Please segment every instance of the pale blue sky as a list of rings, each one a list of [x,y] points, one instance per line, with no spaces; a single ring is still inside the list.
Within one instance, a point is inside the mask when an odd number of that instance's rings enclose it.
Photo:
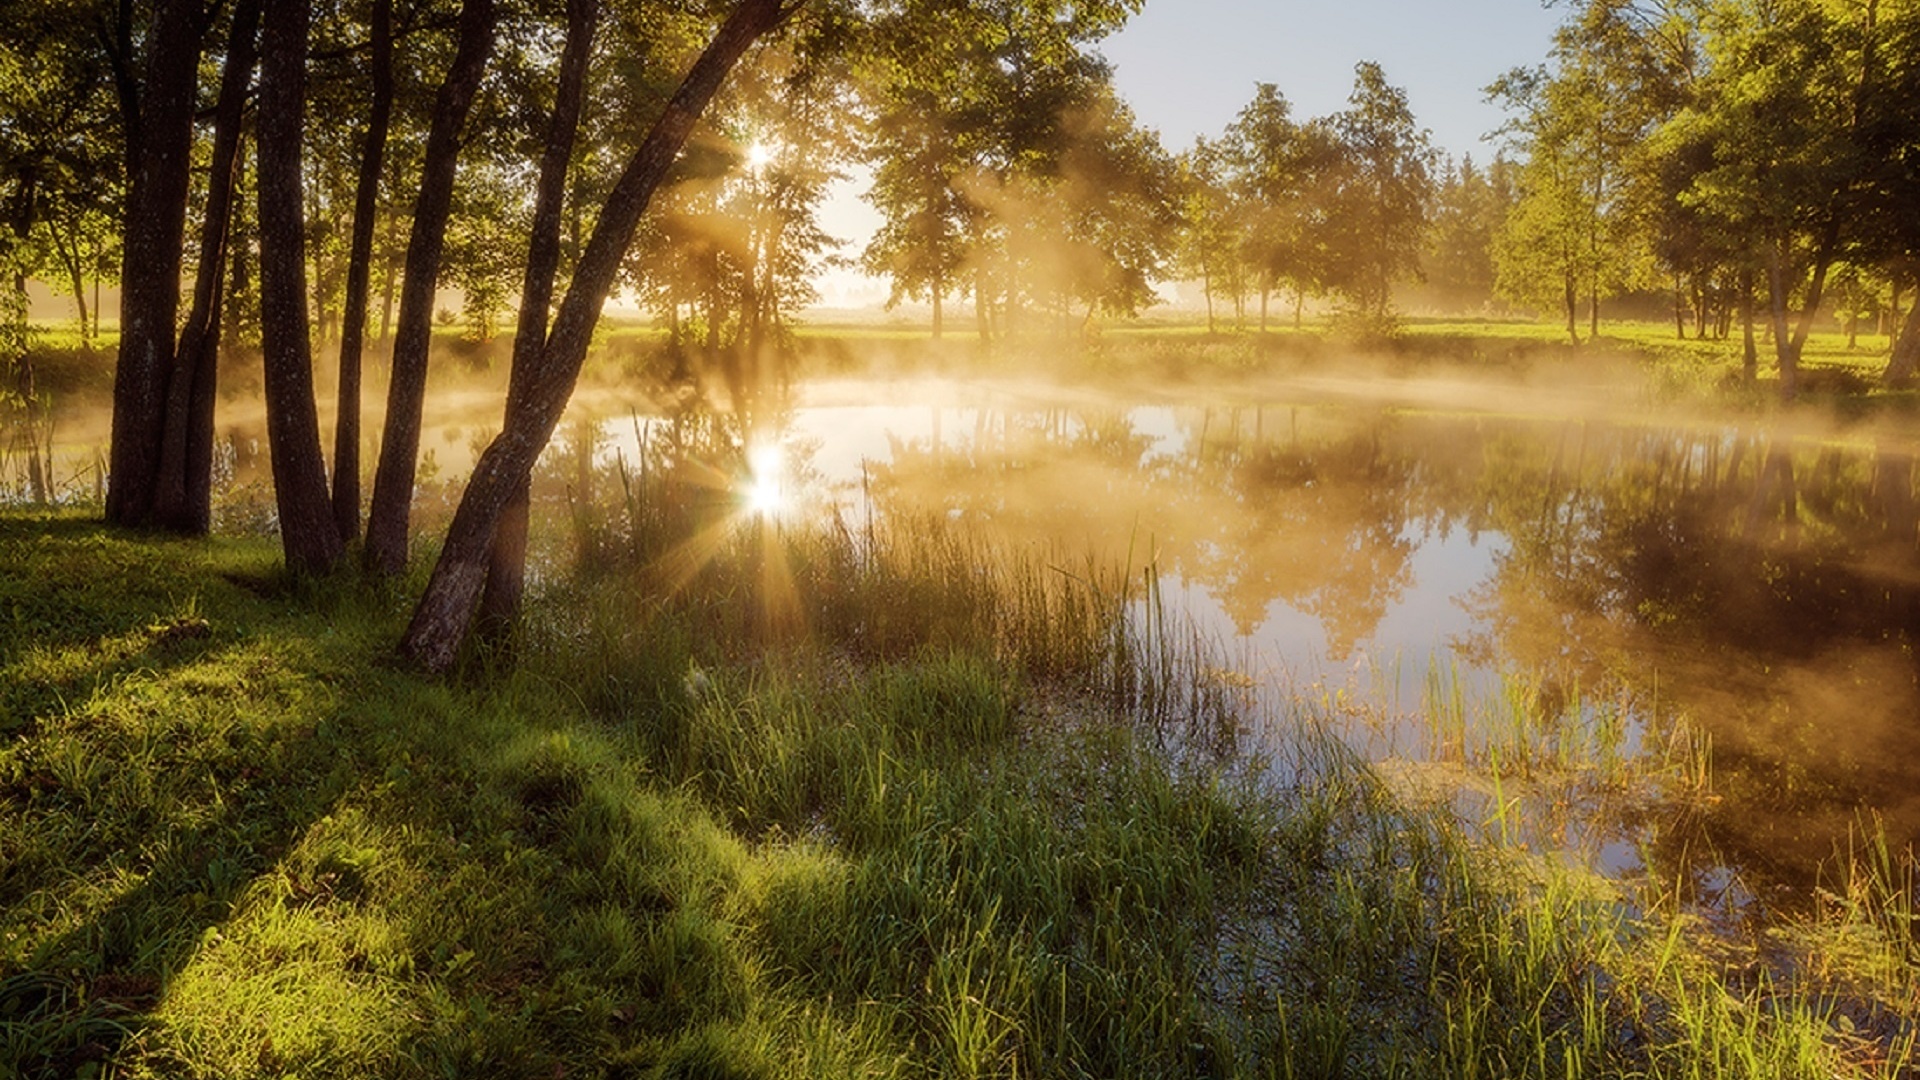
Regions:
[[[1189,146],[1196,134],[1218,135],[1253,95],[1256,82],[1272,82],[1294,105],[1297,118],[1322,116],[1344,107],[1358,61],[1380,62],[1390,82],[1407,90],[1415,115],[1440,148],[1456,156],[1470,152],[1484,162],[1493,150],[1479,139],[1502,123],[1501,111],[1483,101],[1482,87],[1510,68],[1542,62],[1565,8],[1544,8],[1540,0],[1339,0],[1333,3],[1287,0],[1146,0],[1145,9],[1099,48],[1117,66],[1116,85],[1146,126],[1158,129],[1170,151]]]

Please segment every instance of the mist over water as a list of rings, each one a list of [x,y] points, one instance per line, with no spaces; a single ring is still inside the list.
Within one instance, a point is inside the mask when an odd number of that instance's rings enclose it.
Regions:
[[[1740,905],[1759,888],[1805,888],[1848,835],[1883,823],[1896,846],[1920,836],[1920,700],[1913,643],[1920,632],[1920,555],[1915,552],[1914,448],[1893,438],[1852,444],[1703,423],[1470,413],[1351,400],[1131,403],[1013,389],[965,392],[955,404],[925,405],[927,387],[813,386],[791,412],[781,438],[814,511],[857,526],[868,514],[939,514],[999,543],[1048,553],[1065,569],[1090,559],[1155,572],[1166,609],[1216,643],[1227,677],[1246,678],[1271,710],[1314,713],[1399,781],[1450,799],[1471,822],[1493,814],[1487,775],[1501,772],[1524,840],[1615,874],[1688,879],[1706,903]],[[1666,805],[1636,778],[1685,767],[1710,743],[1713,777],[1684,805]],[[613,421],[603,451],[637,461],[643,429]]]
[[[808,381],[768,424],[785,457],[782,515],[838,516],[852,530],[869,517],[932,515],[1070,571],[1093,562],[1153,573],[1167,615],[1213,642],[1224,678],[1243,682],[1269,714],[1314,716],[1402,786],[1450,801],[1471,824],[1512,803],[1522,841],[1612,873],[1691,881],[1706,902],[1734,903],[1779,884],[1803,892],[1849,835],[1883,826],[1896,848],[1920,837],[1920,553],[1915,440],[1893,428],[1833,431],[1800,417],[1792,428],[1649,414],[1633,396],[1595,389],[1608,375],[1588,368],[1518,388],[1500,380],[1309,374],[1280,383],[1112,385],[1101,390],[994,380]],[[604,386],[581,394],[543,468],[562,487],[596,482],[559,464],[592,442],[592,458],[644,469],[676,424],[645,396]],[[499,389],[484,379],[431,396],[416,521],[422,537],[437,531],[473,458],[498,427]],[[264,433],[257,405],[223,403],[220,528],[272,528]],[[97,416],[59,418],[55,475],[84,501],[104,432]],[[1684,767],[1711,745],[1711,783],[1682,803],[1664,803],[1643,779]]]

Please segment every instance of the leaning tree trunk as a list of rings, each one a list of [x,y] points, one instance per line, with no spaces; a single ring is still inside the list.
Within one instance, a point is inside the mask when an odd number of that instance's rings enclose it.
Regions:
[[[1822,302],[1825,286],[1839,238],[1838,221],[1829,221],[1816,249],[1809,286],[1793,332],[1791,354],[1797,367]],[[1788,390],[1783,384],[1783,393]]]
[[[751,44],[786,20],[805,0],[740,0],[626,165],[605,202],[538,362],[501,434],[483,452],[468,483],[433,572],[400,645],[402,655],[432,672],[450,669],[464,643],[483,586],[495,530],[505,506],[527,478],[567,406],[599,316],[640,219],[698,119],[725,78]]]
[[[394,577],[405,568],[432,327],[432,310],[450,214],[462,128],[483,76],[493,44],[495,15],[494,0],[468,0],[463,4],[456,57],[440,89],[424,153],[424,162],[407,255],[382,441],[368,518],[364,564],[373,573]]]
[[[1920,297],[1916,297],[1916,301],[1908,311],[1899,329],[1890,361],[1883,375],[1883,381],[1888,387],[1903,388],[1911,385],[1920,366]]]
[[[238,178],[244,109],[256,59],[262,0],[239,0],[235,7],[216,112],[214,142],[192,307],[180,335],[168,389],[153,517],[154,525],[176,532],[202,536],[210,530],[214,406],[225,269]]]
[[[125,205],[120,348],[116,364],[106,517],[112,523],[135,526],[147,525],[155,500],[169,375],[174,360],[198,70],[205,18],[200,0],[157,0],[147,38],[143,83],[122,80],[122,109],[128,132],[129,189]]]
[[[554,108],[541,161],[510,374],[507,414],[510,418],[518,410],[543,353],[559,261],[562,218],[567,174],[578,127],[600,0],[568,0],[568,24]],[[517,614],[524,589],[530,507],[530,479],[523,478],[511,495],[496,528],[480,615],[483,626],[492,630],[507,627]]]
[[[392,0],[375,0],[372,15],[373,93],[365,143],[359,165],[339,356],[339,373],[332,502],[335,523],[343,542],[358,537],[360,520],[361,372],[369,302],[371,261],[379,191],[395,89],[393,69]]]
[[[305,231],[301,169],[305,89],[305,64],[311,0],[274,0],[264,26],[257,135],[259,224],[261,241],[260,286],[268,436],[282,544],[288,566],[300,573],[325,574],[343,558],[344,547],[331,518],[313,390],[305,276]]]

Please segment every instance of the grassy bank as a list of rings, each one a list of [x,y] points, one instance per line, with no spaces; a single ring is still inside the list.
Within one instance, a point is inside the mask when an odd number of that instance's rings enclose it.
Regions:
[[[769,530],[731,518],[726,503],[631,481],[618,501],[576,517],[567,575],[550,580],[508,662],[482,652],[461,682],[431,684],[389,663],[405,597],[351,584],[286,581],[270,545],[142,539],[71,517],[0,515],[0,1072],[28,1076],[1541,1076],[1898,1076],[1910,1070],[1916,994],[1906,884],[1887,852],[1862,852],[1820,916],[1749,938],[1716,932],[1653,896],[1626,898],[1539,860],[1470,843],[1443,812],[1407,805],[1300,716],[1263,724],[1178,633],[1139,616],[1152,576],[994,552],[939,527]]]

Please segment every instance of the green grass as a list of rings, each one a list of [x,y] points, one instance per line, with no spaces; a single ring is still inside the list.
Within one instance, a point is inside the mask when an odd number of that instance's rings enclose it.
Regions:
[[[532,1076],[769,1077],[1898,1076],[1914,1058],[1910,888],[1898,857],[1869,843],[1848,862],[1824,910],[1750,942],[1705,926],[1657,889],[1631,902],[1552,863],[1469,839],[1445,811],[1398,796],[1301,714],[1264,727],[1203,666],[1205,650],[1150,618],[1152,573],[999,553],[931,522],[774,535],[788,580],[765,576],[769,536],[648,477],[628,478],[620,498],[579,518],[575,568],[538,597],[509,664],[482,651],[460,681],[428,683],[389,661],[406,598],[350,583],[288,581],[260,541],[154,541],[65,516],[0,514],[0,1071],[29,1077]],[[701,525],[715,530],[705,565],[664,571],[659,555]]]

